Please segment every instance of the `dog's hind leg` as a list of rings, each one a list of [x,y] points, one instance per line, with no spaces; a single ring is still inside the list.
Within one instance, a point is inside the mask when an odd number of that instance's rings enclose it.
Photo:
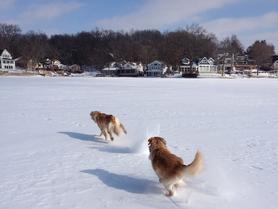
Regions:
[[[174,188],[176,188],[180,186],[184,186],[185,184],[184,180],[182,179],[178,180],[174,185]]]
[[[173,196],[174,194],[174,189],[173,185],[169,185],[166,189],[167,189],[167,193],[164,195],[169,196]]]
[[[163,185],[167,191],[165,195],[169,197],[169,196],[173,196],[174,194],[174,184],[170,181],[164,180],[160,180],[160,181]]]

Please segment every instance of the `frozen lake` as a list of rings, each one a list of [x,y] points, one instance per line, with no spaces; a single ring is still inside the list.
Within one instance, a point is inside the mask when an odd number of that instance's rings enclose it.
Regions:
[[[1,132],[0,143],[0,208],[7,209],[21,208],[36,209],[48,209],[135,208],[167,208],[246,209],[277,208],[278,200],[278,79],[181,79],[113,78],[77,78],[7,77],[0,77],[0,128]],[[197,149],[203,153],[205,160],[205,169],[200,175],[193,178],[186,178],[187,185],[179,189],[176,196],[170,199],[163,195],[164,191],[148,160],[147,138],[154,135],[160,135],[166,139],[170,150],[183,158],[186,164],[191,162]],[[98,136],[99,130],[91,120],[89,114],[93,109],[116,115],[126,127],[128,134],[108,143]]]

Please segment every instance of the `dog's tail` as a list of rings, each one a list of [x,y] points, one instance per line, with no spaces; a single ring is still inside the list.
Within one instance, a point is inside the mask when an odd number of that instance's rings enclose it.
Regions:
[[[120,123],[120,126],[122,130],[126,135],[127,133],[127,132],[124,126],[122,126],[124,125]]]
[[[185,165],[184,170],[185,170],[185,174],[195,175],[199,173],[203,168],[203,163],[204,165],[203,158],[202,154],[198,151],[197,151],[195,155],[195,157],[193,161],[188,165]]]
[[[118,136],[122,133],[120,132],[125,132],[123,133],[127,134],[127,132],[125,128],[115,116],[114,119],[113,132]]]

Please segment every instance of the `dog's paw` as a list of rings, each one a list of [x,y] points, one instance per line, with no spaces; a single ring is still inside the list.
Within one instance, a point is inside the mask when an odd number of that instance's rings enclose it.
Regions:
[[[173,196],[174,192],[173,194],[173,191],[167,191],[165,194],[165,196],[169,197]]]

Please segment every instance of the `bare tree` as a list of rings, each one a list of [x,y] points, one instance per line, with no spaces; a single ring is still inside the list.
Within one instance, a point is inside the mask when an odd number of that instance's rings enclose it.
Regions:
[[[243,54],[244,50],[244,48],[240,41],[239,40],[236,35],[232,35],[231,37],[228,37],[224,39],[224,40],[220,42],[219,47],[219,52],[222,53],[227,53],[236,55],[240,55]]]
[[[19,50],[18,41],[20,37],[21,31],[21,30],[18,25],[0,23],[0,48],[4,49],[5,48],[9,50],[14,56],[19,56],[19,53],[20,55],[18,48]]]
[[[275,53],[275,49],[273,45],[272,44],[268,44],[265,40],[258,41],[260,40],[256,40],[252,45],[248,47],[247,52],[250,57],[255,60],[258,66],[263,69],[269,69],[271,64],[271,58]]]

